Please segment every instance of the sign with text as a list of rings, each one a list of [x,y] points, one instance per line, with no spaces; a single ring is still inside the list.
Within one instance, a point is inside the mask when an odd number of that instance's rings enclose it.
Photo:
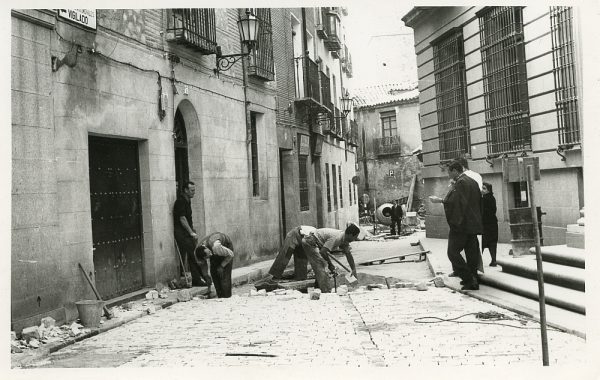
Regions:
[[[62,17],[76,23],[92,29],[96,30],[96,9],[58,9],[58,14]]]
[[[298,134],[299,145],[299,150],[298,154],[301,155],[309,155],[310,153],[310,140],[309,136],[301,134]]]

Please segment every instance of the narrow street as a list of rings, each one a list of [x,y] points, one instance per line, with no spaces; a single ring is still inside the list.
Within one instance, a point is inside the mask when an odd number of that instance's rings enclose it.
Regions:
[[[195,300],[177,303],[170,307],[60,350],[28,365],[35,368],[104,367],[274,366],[296,366],[300,365],[357,367],[482,365],[486,366],[541,365],[541,351],[538,324],[514,313],[445,288],[428,287],[426,292],[411,288],[356,290],[347,295],[323,294],[320,300],[310,300],[306,294],[257,296],[249,297],[250,284],[237,289],[231,299]],[[433,278],[428,271],[426,261],[358,266],[361,285],[376,279],[375,275],[405,281],[416,281]],[[578,364],[584,360],[585,340],[551,329],[548,333],[551,365]],[[388,241],[353,242],[353,251],[358,262],[371,258],[387,256],[391,252],[415,252],[419,247],[411,247],[408,239]],[[511,320],[478,319],[473,313],[494,313]],[[421,323],[436,322],[435,318],[453,319],[457,322]]]

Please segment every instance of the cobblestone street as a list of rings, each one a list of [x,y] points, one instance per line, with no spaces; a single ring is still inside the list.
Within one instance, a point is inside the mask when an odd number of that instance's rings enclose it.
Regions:
[[[317,301],[310,301],[307,296],[278,295],[262,297],[235,296],[230,299],[195,300],[177,304],[61,350],[31,365],[37,367],[119,367],[258,366],[264,367],[298,365],[350,367],[492,365],[499,366],[520,364],[541,365],[540,333],[536,322],[522,322],[518,315],[444,288],[429,287],[428,292],[409,289],[393,289],[351,292],[349,296],[325,294]],[[585,340],[558,331],[549,331],[550,365],[578,364],[585,360]],[[458,319],[467,323],[416,323],[415,318],[426,317],[455,318],[464,314],[491,311],[499,312],[517,320],[477,323],[473,315]],[[520,327],[498,326],[502,323]]]

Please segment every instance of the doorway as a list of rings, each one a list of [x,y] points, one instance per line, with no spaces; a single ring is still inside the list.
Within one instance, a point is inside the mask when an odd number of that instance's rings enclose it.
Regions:
[[[184,183],[189,181],[188,147],[187,139],[187,135],[184,118],[179,108],[178,108],[175,115],[173,137],[174,135],[175,163],[175,172],[177,193],[178,195]]]
[[[109,299],[141,289],[143,285],[143,238],[138,151],[137,141],[89,136],[89,169],[94,267],[96,288],[103,299]]]

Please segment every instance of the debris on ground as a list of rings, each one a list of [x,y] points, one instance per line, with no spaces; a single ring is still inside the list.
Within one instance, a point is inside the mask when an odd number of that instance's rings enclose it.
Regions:
[[[48,316],[41,319],[41,323],[43,326],[43,327],[47,329],[55,326],[56,322],[52,317],[51,317]]]
[[[39,327],[37,326],[33,326],[23,329],[21,334],[23,339],[27,341],[31,339],[38,339],[40,338]]]
[[[314,289],[309,293],[310,299],[311,300],[319,300],[321,295],[321,290],[319,289]]]
[[[191,300],[192,298],[191,293],[189,289],[182,289],[178,291],[177,296],[177,300],[180,302],[186,302]]]
[[[145,296],[147,300],[155,299],[159,298],[159,293],[155,290],[150,290]]]

